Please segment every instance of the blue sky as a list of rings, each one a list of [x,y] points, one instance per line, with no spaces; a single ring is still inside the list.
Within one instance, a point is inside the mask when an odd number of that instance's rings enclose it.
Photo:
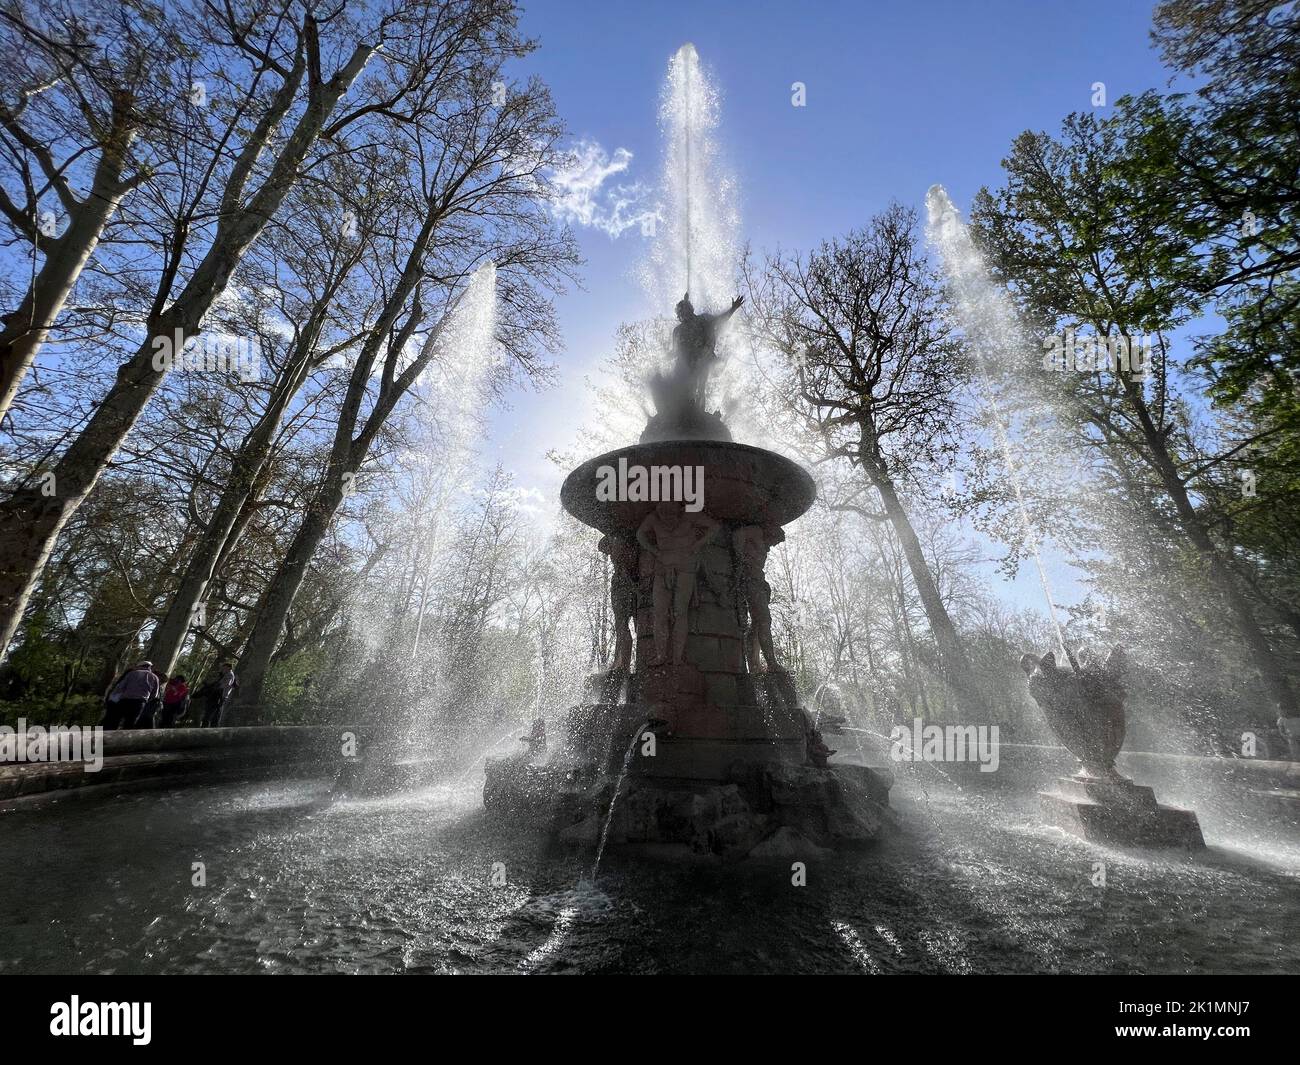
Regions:
[[[1027,128],[1055,131],[1068,112],[1090,108],[1093,82],[1105,82],[1107,99],[1166,85],[1168,77],[1149,41],[1150,5],[1132,0],[939,2],[656,2],[537,0],[524,8],[523,28],[541,44],[517,73],[537,73],[548,83],[573,138],[632,154],[618,181],[652,183],[658,180],[661,148],[657,120],[658,95],[670,55],[691,40],[723,94],[719,141],[727,162],[740,181],[743,236],[757,248],[805,247],[862,223],[894,198],[921,208],[927,187],[942,182],[964,213],[979,186],[1001,182],[1000,161],[1015,136]],[[520,484],[555,500],[560,477],[542,458],[547,448],[568,446],[584,409],[582,380],[609,352],[617,325],[650,312],[633,272],[647,250],[638,227],[615,239],[596,227],[576,229],[584,258],[583,290],[573,291],[557,304],[565,342],[557,387],[541,395],[520,392],[493,422],[491,448],[516,474]],[[791,106],[793,82],[806,84],[807,106]]]

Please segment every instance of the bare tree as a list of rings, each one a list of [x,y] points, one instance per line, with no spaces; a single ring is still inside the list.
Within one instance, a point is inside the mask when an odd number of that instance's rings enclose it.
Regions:
[[[30,4],[25,0],[12,0],[0,8],[0,51],[14,84],[12,103],[0,97],[0,213],[16,240],[30,251],[32,265],[24,287],[12,294],[16,304],[0,318],[0,420],[8,413],[22,382],[108,226],[129,193],[153,177],[174,138],[172,132],[187,98],[174,87],[186,50],[183,36],[164,7],[149,0]]]
[[[778,392],[784,405],[817,430],[824,458],[844,459],[865,475],[865,483],[831,505],[892,525],[919,594],[949,683],[974,704],[983,705],[961,642],[901,496],[899,484],[933,468],[956,449],[952,434],[958,386],[965,376],[965,349],[952,330],[940,280],[918,245],[916,214],[895,204],[862,229],[825,244],[809,255],[779,254],[768,257],[761,271],[747,267],[752,322],[761,340],[784,356],[791,370]],[[866,492],[873,493],[882,509],[870,507]]]
[[[391,413],[440,352],[441,337],[469,280],[482,265],[493,263],[498,284],[498,340],[525,370],[534,363],[534,343],[553,338],[549,303],[531,282],[553,287],[575,261],[570,239],[557,231],[545,205],[545,174],[556,163],[559,129],[547,91],[536,82],[501,97],[492,91],[504,54],[477,60],[436,87],[442,101],[437,115],[408,133],[409,198],[396,219],[386,220],[396,234],[390,253],[398,268],[391,278],[391,265],[371,280],[383,297],[376,316],[354,356],[321,485],[290,547],[256,609],[256,621],[240,659],[241,689],[231,719],[248,719],[259,704],[270,664],[292,605],[316,551]]]
[[[153,300],[144,316],[145,339],[119,368],[115,382],[86,423],[38,485],[28,478],[0,507],[0,646],[10,642],[36,579],[68,519],[85,500],[171,366],[159,353],[175,349],[197,334],[208,311],[225,290],[240,263],[293,188],[309,175],[314,156],[348,149],[348,137],[377,115],[390,122],[408,121],[411,107],[464,52],[494,49],[517,53],[522,46],[513,31],[514,13],[509,3],[455,0],[429,5],[411,0],[392,0],[365,25],[354,25],[342,7],[319,17],[314,5],[284,0],[280,4],[200,5],[196,11],[212,47],[226,50],[230,65],[242,65],[248,90],[231,113],[220,144],[199,184],[221,191],[216,197],[200,195],[165,236]],[[375,53],[384,48],[382,68],[366,80],[349,108],[339,109]]]
[[[219,562],[230,556],[251,513],[250,503],[267,483],[265,472],[288,410],[310,375],[361,339],[351,331],[349,300],[349,281],[369,247],[364,232],[340,239],[338,234],[340,211],[314,194],[294,211],[299,224],[274,227],[265,251],[268,260],[260,288],[273,294],[269,327],[260,329],[260,322],[251,322],[242,331],[261,330],[267,334],[264,352],[279,331],[289,335],[282,354],[275,362],[275,375],[267,389],[264,407],[228,459],[229,474],[211,513],[203,520],[201,532],[163,616],[151,635],[148,656],[163,672],[170,672],[182,649]],[[361,189],[362,174],[353,176],[348,184],[341,179],[336,187]],[[381,163],[374,152],[369,161]]]

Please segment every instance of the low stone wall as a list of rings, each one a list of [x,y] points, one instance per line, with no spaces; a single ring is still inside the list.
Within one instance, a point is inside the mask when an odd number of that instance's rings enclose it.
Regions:
[[[1217,782],[1238,787],[1278,787],[1300,783],[1300,763],[1259,759],[1211,757],[1160,752],[1121,751],[1115,765],[1124,776],[1172,785],[1182,783]],[[1001,743],[999,747],[999,770],[995,773],[983,775],[977,762],[942,763],[943,770],[964,779],[994,778],[1042,788],[1059,776],[1073,774],[1078,768],[1078,763],[1064,747],[1049,745]]]
[[[68,798],[100,798],[126,791],[204,782],[282,776],[289,777],[318,776],[331,779],[337,772],[340,755],[340,730],[336,727],[298,726],[267,726],[200,729],[115,730],[103,733],[102,767],[89,773],[84,761],[24,762],[0,763],[0,812]]]

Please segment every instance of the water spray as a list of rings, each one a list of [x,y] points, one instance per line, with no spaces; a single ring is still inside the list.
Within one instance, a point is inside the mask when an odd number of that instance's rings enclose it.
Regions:
[[[684,288],[697,310],[720,302],[729,295],[740,254],[740,225],[736,176],[720,157],[716,133],[720,112],[720,94],[692,43],[683,43],[672,55],[659,100],[658,119],[663,136],[663,165],[661,181],[663,231],[650,243],[637,271],[651,305],[671,307],[683,298]]]
[[[460,392],[452,400],[462,407],[468,403],[465,393],[477,387],[486,367],[495,332],[495,265],[489,261],[479,268],[466,286],[454,299],[425,340],[425,347],[441,343],[449,329],[451,334],[450,343],[460,361],[447,368],[454,380],[444,382],[444,391],[449,394]],[[462,479],[455,477],[456,467],[470,431],[463,417],[453,419],[451,438],[447,443],[450,460],[435,502],[433,517],[428,539],[428,556],[423,577],[410,659],[416,661],[421,644],[433,568],[442,529],[441,514]]]
[[[943,186],[936,184],[928,190],[926,199],[932,240],[938,246],[949,275],[958,291],[963,310],[975,304],[969,285],[970,276],[983,265],[979,253],[970,240],[968,230],[960,221],[957,210]],[[986,385],[990,377],[983,344],[975,344],[981,374],[979,388],[986,407],[991,413],[1002,458],[1014,491],[1018,513],[1026,542],[1033,557],[1063,662],[1078,668],[1067,648],[1057,614],[1053,595],[1039,548],[1039,538],[1030,519],[1000,407]]]

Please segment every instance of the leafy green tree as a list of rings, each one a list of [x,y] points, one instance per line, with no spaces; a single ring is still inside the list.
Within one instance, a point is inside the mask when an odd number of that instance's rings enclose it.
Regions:
[[[1192,357],[1179,358],[1170,334],[1202,314],[1208,297],[1196,280],[1204,230],[1176,221],[1173,209],[1151,210],[1153,191],[1139,155],[1151,145],[1152,116],[1161,112],[1153,97],[1121,100],[1112,116],[1071,115],[1057,139],[1038,132],[1020,135],[1004,163],[1008,178],[1003,188],[979,193],[972,212],[973,234],[997,276],[1009,284],[1027,320],[1045,340],[1072,332],[1151,343],[1149,359],[1113,360],[1101,368],[1052,372],[1031,352],[1014,368],[1029,377],[1082,447],[1093,449],[1119,497],[1145,525],[1176,533],[1193,574],[1218,596],[1275,703],[1287,714],[1294,713],[1294,695],[1272,618],[1260,618],[1243,560],[1225,533],[1223,516],[1207,504],[1206,488],[1236,470],[1241,452],[1271,437],[1270,426],[1251,426],[1244,437],[1227,438],[1198,430],[1198,366]]]

